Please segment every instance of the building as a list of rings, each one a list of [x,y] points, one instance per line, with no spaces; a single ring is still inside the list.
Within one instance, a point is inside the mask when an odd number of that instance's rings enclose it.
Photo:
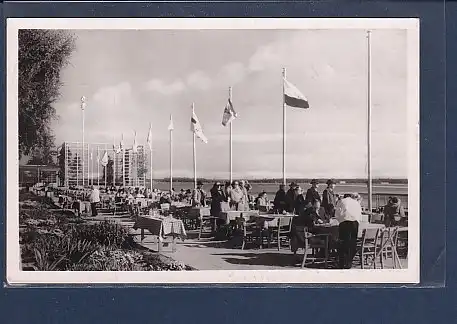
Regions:
[[[98,185],[102,186],[109,185],[113,185],[113,177],[115,186],[144,186],[146,176],[145,151],[142,145],[138,146],[137,152],[133,152],[133,148],[126,148],[123,153],[115,150],[112,145],[104,143],[85,143],[83,148],[81,142],[64,142],[61,147],[58,155],[61,177],[60,185],[67,187]],[[108,159],[108,163],[106,167],[102,165],[101,161],[106,151]]]
[[[59,172],[60,168],[58,166],[46,165],[19,165],[19,186],[23,187],[36,185],[34,184],[38,183],[53,184],[58,185],[59,181]]]

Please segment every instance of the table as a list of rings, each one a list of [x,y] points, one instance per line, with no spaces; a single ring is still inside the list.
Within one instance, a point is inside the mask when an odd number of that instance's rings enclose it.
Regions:
[[[228,210],[230,211],[222,211],[220,214],[219,218],[225,221],[226,226],[227,225],[232,221],[236,220],[237,218],[241,217],[241,214],[243,214],[243,217],[248,220],[252,217],[255,217],[259,215],[259,211],[254,210],[250,211],[234,211]]]
[[[147,229],[150,233],[158,238],[158,249],[160,253],[162,246],[163,237],[168,236],[172,236],[173,239],[172,244],[172,251],[175,252],[176,250],[176,237],[180,237],[183,241],[187,235],[182,221],[171,217],[149,216],[143,215],[139,215],[136,219],[133,229],[141,229],[141,241],[145,240],[144,239],[144,230]]]
[[[330,234],[333,240],[337,241],[339,236],[339,225],[320,224],[316,224],[314,227],[314,232],[317,232],[314,234]],[[359,225],[358,233],[358,237],[362,237],[363,231],[365,229],[380,229],[385,228],[385,225],[381,224],[374,224],[366,222],[360,222]]]
[[[254,217],[257,221],[259,225],[263,226],[266,229],[270,227],[277,227],[279,223],[279,220],[283,218],[290,218],[297,217],[297,215],[291,214],[259,214]]]

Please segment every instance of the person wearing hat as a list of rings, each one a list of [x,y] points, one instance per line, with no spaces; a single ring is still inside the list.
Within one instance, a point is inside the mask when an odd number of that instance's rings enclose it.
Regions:
[[[334,192],[334,188],[335,184],[334,180],[330,179],[327,182],[327,188],[323,191],[322,200],[322,207],[324,208],[325,212],[325,216],[327,220],[334,217],[335,213],[336,200],[336,196]]]
[[[319,192],[317,190],[318,185],[318,181],[316,179],[312,179],[311,183],[311,187],[307,190],[305,200],[311,202],[312,205],[314,205],[317,199],[320,202],[322,202]]]
[[[192,207],[201,207],[206,205],[206,194],[204,190],[202,189],[203,183],[203,182],[199,180],[197,183],[197,188],[195,189],[194,190],[192,194],[192,199],[191,201]]]
[[[229,191],[230,203],[230,207],[238,211],[244,208],[243,205],[243,201],[245,193],[243,189],[240,187],[240,183],[237,181],[233,181],[232,185],[232,189]]]
[[[283,213],[283,211],[287,209],[286,193],[284,188],[285,188],[284,184],[282,184],[279,186],[279,190],[276,192],[273,204],[274,206],[274,212],[279,213]]]
[[[292,182],[290,185],[289,189],[286,194],[286,199],[287,205],[286,210],[291,213],[294,212],[295,207],[295,203],[298,195],[297,190],[296,190],[298,187],[295,182]]]

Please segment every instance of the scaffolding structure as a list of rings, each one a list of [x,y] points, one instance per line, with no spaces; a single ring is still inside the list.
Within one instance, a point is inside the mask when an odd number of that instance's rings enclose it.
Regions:
[[[110,145],[106,143],[84,143],[84,148],[82,142],[64,142],[63,146],[64,162],[61,166],[61,174],[64,175],[62,184],[66,187],[87,187],[91,185],[104,186],[111,186],[109,185],[121,186],[136,187],[144,187],[146,178],[147,167],[144,147],[140,144],[137,148],[137,152],[133,152],[133,148],[126,148],[122,151],[118,152]],[[106,152],[108,159],[108,164],[106,168],[102,165],[102,159]]]

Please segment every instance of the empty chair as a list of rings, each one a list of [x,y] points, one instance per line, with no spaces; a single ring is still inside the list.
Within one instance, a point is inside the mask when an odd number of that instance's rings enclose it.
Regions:
[[[324,233],[326,234],[312,234],[305,228],[304,236],[305,234],[304,243],[304,254],[302,263],[301,268],[304,268],[308,260],[312,259],[313,264],[318,260],[323,261],[326,269],[328,265],[329,255],[329,248],[330,234]],[[317,251],[321,251],[321,256],[318,256]],[[310,254],[313,257],[309,257]]]
[[[379,237],[380,229],[370,228],[362,230],[362,238],[358,247],[361,266],[362,269],[364,269],[366,261],[368,266],[368,258],[371,257],[372,261],[373,268],[376,268],[377,251],[379,243]]]

